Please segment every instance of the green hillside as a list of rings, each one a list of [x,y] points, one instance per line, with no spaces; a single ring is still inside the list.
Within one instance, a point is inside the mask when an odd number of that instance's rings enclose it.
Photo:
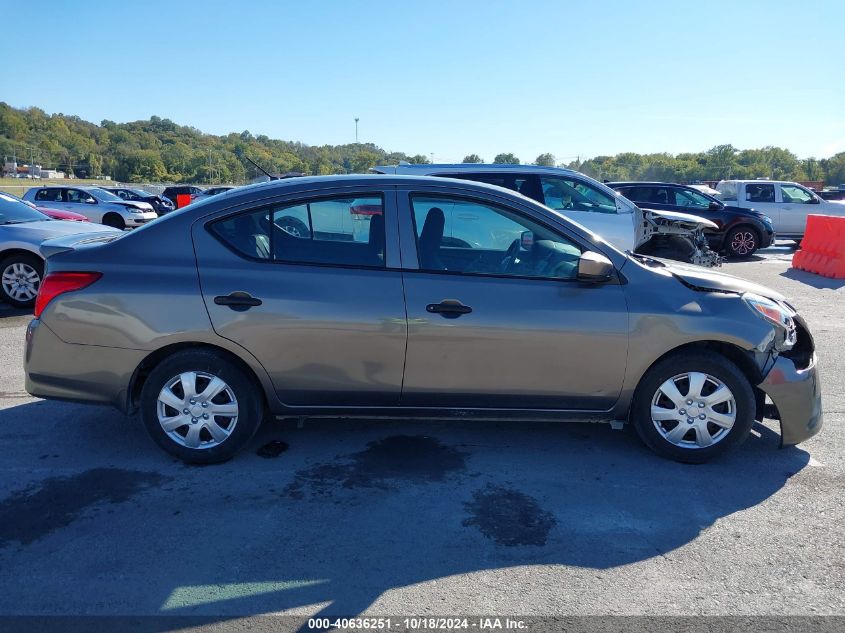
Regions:
[[[379,163],[395,163],[402,159],[416,164],[428,162],[423,155],[409,156],[401,152],[388,152],[370,143],[315,146],[252,135],[249,131],[217,136],[155,116],[149,120],[117,124],[107,120],[98,125],[73,116],[59,114],[49,115],[37,108],[16,109],[0,101],[0,154],[17,156],[20,163],[34,160],[45,167],[58,168],[82,178],[110,175],[114,180],[126,182],[149,182],[244,183],[260,173],[238,156],[247,155],[271,172],[297,171],[313,174],[360,173]],[[689,181],[710,179],[767,177],[794,180],[822,180],[830,184],[845,183],[845,151],[827,159],[801,159],[786,149],[774,147],[739,150],[730,145],[720,145],[706,151],[673,155],[665,153],[643,155],[631,153],[597,157],[567,164],[599,179]],[[554,156],[547,153],[537,157],[537,164],[555,164]],[[517,162],[513,154],[501,153],[494,162]],[[470,153],[466,162],[481,162],[481,157]]]

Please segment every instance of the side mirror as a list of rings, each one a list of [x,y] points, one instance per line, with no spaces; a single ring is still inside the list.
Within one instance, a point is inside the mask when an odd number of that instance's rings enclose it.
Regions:
[[[605,256],[592,251],[586,251],[579,257],[577,277],[580,281],[595,282],[602,282],[611,279],[614,271],[613,263]]]
[[[810,205],[811,204],[820,204],[820,202],[819,198],[815,197],[814,197],[809,200]]]
[[[96,198],[90,197],[84,200],[85,203],[90,204],[97,204]]]
[[[708,208],[711,210],[721,210],[722,208],[722,204],[716,201],[710,201]]]

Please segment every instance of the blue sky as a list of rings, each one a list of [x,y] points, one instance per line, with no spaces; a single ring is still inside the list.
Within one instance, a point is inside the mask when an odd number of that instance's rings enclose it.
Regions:
[[[3,11],[4,60],[0,66],[0,99],[18,107],[32,105],[98,122],[105,118],[121,122],[157,115],[216,134],[244,131],[312,144],[354,142],[354,117],[360,117],[359,138],[387,149],[430,155],[438,162],[457,161],[470,152],[490,161],[497,152],[513,152],[525,162],[550,151],[561,161],[621,152],[700,151],[725,142],[741,148],[783,145],[801,156],[827,157],[845,148],[845,2],[715,1],[705,2],[525,1],[271,2],[170,1],[120,2],[17,2]]]

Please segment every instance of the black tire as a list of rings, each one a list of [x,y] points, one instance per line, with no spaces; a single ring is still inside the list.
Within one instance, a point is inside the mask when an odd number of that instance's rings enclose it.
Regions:
[[[306,238],[310,236],[310,232],[308,226],[297,218],[286,216],[279,219],[276,223],[277,226],[284,231],[289,234],[296,237]]]
[[[674,354],[658,362],[646,372],[636,390],[630,413],[630,420],[644,444],[660,456],[686,463],[703,463],[739,445],[748,437],[756,416],[756,402],[750,382],[734,363],[717,353],[706,351],[696,351]],[[736,406],[734,425],[709,446],[701,447],[679,446],[663,436],[652,419],[651,407],[653,398],[657,397],[658,390],[666,381],[689,372],[701,372],[715,378],[728,388],[733,395]],[[692,438],[697,435],[694,427],[690,426],[683,438]],[[677,426],[682,429],[688,422],[678,421]],[[694,416],[699,413],[695,401],[693,406]],[[714,428],[720,428],[707,421],[705,425]],[[672,421],[665,421],[665,425],[672,425]]]
[[[102,224],[108,226],[122,230],[125,230],[126,226],[124,219],[120,215],[116,213],[107,213],[102,220]]]
[[[44,274],[44,261],[32,254],[19,253],[5,257],[0,262],[0,297],[13,306],[17,308],[28,308],[33,306]],[[37,279],[30,282],[33,286],[30,292],[33,291],[37,294],[24,300],[19,295],[18,299],[11,294],[12,286],[8,285],[9,276],[15,275],[19,271],[12,270],[12,266],[21,265],[33,271],[37,274]]]
[[[729,231],[725,238],[724,245],[725,250],[729,257],[733,258],[742,259],[749,258],[757,251],[760,246],[761,241],[759,233],[755,228],[745,225],[735,227]]]
[[[205,464],[224,462],[229,459],[246,446],[258,429],[263,418],[263,398],[259,389],[245,370],[221,354],[210,350],[187,350],[176,353],[159,363],[148,376],[141,391],[140,406],[141,419],[153,440],[165,451],[188,463]],[[225,383],[233,394],[237,405],[237,415],[228,437],[215,444],[207,426],[200,429],[199,434],[209,446],[192,448],[180,443],[164,430],[158,418],[159,395],[163,388],[185,372],[197,372],[217,377]],[[172,432],[184,437],[190,429],[187,419],[183,426]],[[210,422],[231,423],[231,419],[215,417]],[[197,381],[198,389],[202,389],[202,377]],[[172,414],[172,408],[168,407],[164,412]],[[199,419],[200,426],[209,424]],[[221,395],[228,401],[227,392]]]

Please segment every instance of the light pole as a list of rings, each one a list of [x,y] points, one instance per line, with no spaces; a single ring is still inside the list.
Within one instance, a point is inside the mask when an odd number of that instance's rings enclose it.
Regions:
[[[359,141],[358,138],[358,127],[359,117],[355,117],[354,119],[355,125],[355,142],[357,145]]]

